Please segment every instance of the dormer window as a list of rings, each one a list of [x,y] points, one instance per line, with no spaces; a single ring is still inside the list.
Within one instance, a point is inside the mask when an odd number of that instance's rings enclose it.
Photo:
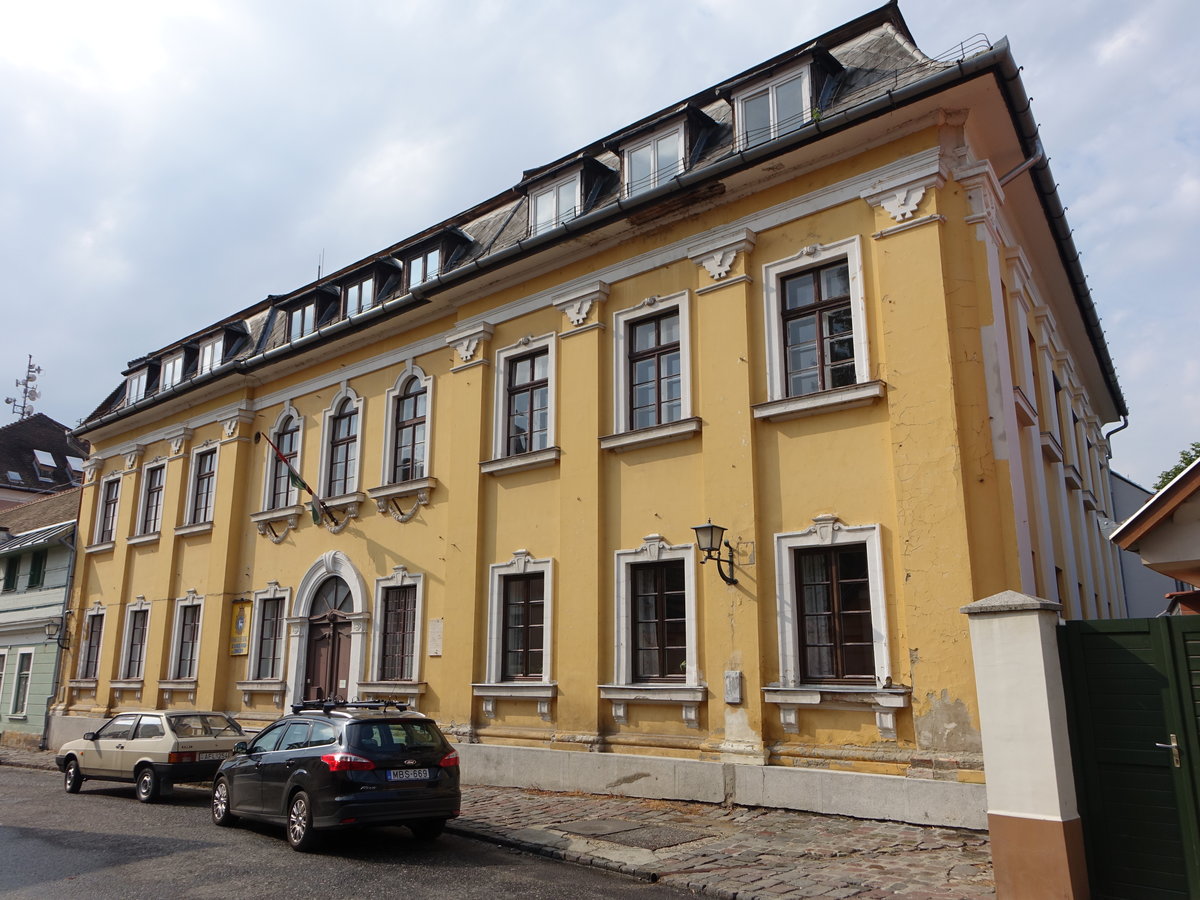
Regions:
[[[146,370],[140,370],[129,375],[126,382],[126,404],[132,404],[146,396],[147,382],[147,374]]]
[[[350,316],[358,314],[371,308],[375,303],[375,283],[373,277],[369,277],[353,283],[344,288],[344,305],[345,315]]]
[[[314,331],[316,327],[317,306],[315,300],[310,300],[289,312],[288,332],[290,339],[294,341]]]
[[[164,359],[160,372],[160,390],[164,390],[182,381],[184,370],[184,356],[181,352]]]
[[[766,83],[761,83],[735,96],[735,111],[739,149],[744,149],[768,142],[799,128],[809,120],[812,103],[809,68],[805,67],[799,71],[793,70]]]
[[[212,370],[222,363],[224,343],[222,335],[202,342],[199,348],[197,366],[197,374]]]
[[[406,260],[407,278],[407,284],[410,289],[436,277],[440,274],[442,253],[441,246],[436,246],[428,249],[423,253],[410,257]]]
[[[50,482],[54,481],[54,476],[57,469],[57,465],[52,455],[47,451],[38,449],[34,449],[34,467],[40,481]]]
[[[684,159],[683,148],[683,130],[681,126],[668,131],[656,133],[625,149],[623,163],[625,196],[629,196],[658,187],[682,171]]]
[[[577,216],[582,206],[580,173],[576,172],[570,176],[562,179],[531,193],[531,233],[535,235],[550,229]]]

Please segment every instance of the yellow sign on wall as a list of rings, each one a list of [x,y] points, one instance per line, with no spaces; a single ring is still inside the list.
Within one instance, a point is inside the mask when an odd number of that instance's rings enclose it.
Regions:
[[[250,619],[252,604],[247,600],[239,600],[234,602],[230,636],[230,645],[229,654],[235,656],[248,654],[250,626]]]

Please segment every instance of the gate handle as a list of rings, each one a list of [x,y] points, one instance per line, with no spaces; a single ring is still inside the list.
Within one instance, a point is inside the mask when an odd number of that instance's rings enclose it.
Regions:
[[[1170,743],[1155,743],[1156,748],[1169,749],[1172,751],[1172,761],[1175,768],[1181,767],[1180,753],[1176,734],[1170,734]]]

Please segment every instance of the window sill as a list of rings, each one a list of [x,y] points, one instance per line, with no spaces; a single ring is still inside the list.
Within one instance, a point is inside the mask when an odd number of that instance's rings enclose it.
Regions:
[[[213,526],[213,522],[205,522],[176,527],[173,532],[177,536],[188,536],[211,533]]]
[[[24,722],[28,720],[28,716],[25,714],[11,714],[6,716],[7,721],[20,722]]]
[[[483,714],[485,718],[492,719],[497,715],[495,706],[497,698],[518,699],[532,699],[537,700],[539,716],[544,721],[551,721],[550,703],[557,696],[557,682],[525,681],[512,681],[514,682],[472,684],[473,695],[483,698]]]
[[[140,691],[143,686],[143,679],[139,678],[137,679],[126,679],[114,680],[110,682],[110,688],[115,691],[122,691],[129,690]]]
[[[600,438],[600,449],[619,452],[678,441],[686,440],[701,432],[702,422],[697,416],[652,427],[608,435]]]
[[[144,545],[158,542],[160,538],[160,532],[155,532],[138,535],[127,538],[126,543],[131,546]]]
[[[87,678],[71,679],[67,682],[69,687],[75,689],[95,689],[97,686],[97,678]]]
[[[359,682],[359,692],[368,692],[374,694],[386,694],[407,697],[413,697],[425,694],[427,690],[427,683],[422,681],[382,681],[378,682]]]
[[[479,467],[484,474],[504,474],[556,465],[561,457],[561,449],[557,447],[552,447],[544,450],[530,452],[481,462]]]
[[[294,505],[261,511],[250,515],[250,522],[254,524],[259,535],[269,537],[273,543],[279,544],[290,531],[297,528],[301,516],[307,511],[304,505]],[[274,525],[282,523],[282,532],[276,532]]]
[[[251,695],[255,693],[267,693],[275,695],[277,701],[281,700],[286,689],[286,683],[281,679],[258,679],[260,680],[241,681],[235,682],[235,688],[243,694],[243,703],[248,705],[251,701]]]
[[[115,546],[115,541],[110,540],[110,541],[103,542],[87,546],[84,549],[85,554],[108,552],[113,550]]]
[[[870,381],[798,397],[790,397],[753,405],[753,414],[756,419],[771,421],[781,421],[829,412],[871,405],[886,395],[886,384],[881,381]]]
[[[816,684],[791,687],[763,687],[764,700],[779,707],[781,723],[785,732],[799,733],[798,710],[802,707],[818,707],[831,710],[861,709],[865,707],[875,713],[877,726],[884,740],[896,740],[895,711],[910,706],[911,689],[906,687],[878,687],[868,684]]]
[[[187,693],[189,702],[194,701],[194,694],[197,682],[195,678],[187,679],[171,679],[160,681],[158,685],[159,690],[164,694],[164,698],[169,701],[173,693]]]
[[[428,505],[430,492],[437,487],[437,479],[432,477],[425,477],[368,489],[367,494],[375,503],[379,513],[390,515],[399,522],[407,522],[415,515],[420,506]],[[398,502],[405,498],[413,498],[413,506],[408,512],[403,511]]]
[[[705,700],[708,689],[703,685],[663,684],[642,684],[638,685],[599,685],[600,698],[611,701],[613,720],[619,724],[628,724],[628,703],[672,703],[680,705],[684,723],[690,728],[698,728],[699,704]]]

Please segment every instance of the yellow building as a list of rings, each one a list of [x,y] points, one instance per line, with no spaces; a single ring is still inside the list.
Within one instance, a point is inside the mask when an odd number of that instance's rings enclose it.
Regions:
[[[72,737],[118,709],[192,707],[229,710],[253,728],[305,697],[400,698],[436,718],[459,743],[469,780],[775,805],[926,822],[983,825],[984,799],[977,703],[962,605],[1009,589],[1060,601],[1073,618],[1123,614],[1116,556],[1097,524],[1111,510],[1102,426],[1126,411],[1016,67],[1004,41],[942,62],[919,53],[896,7],[890,4],[534,171],[507,192],[287,295],[271,297],[131,364],[122,383],[77,432],[93,443],[80,520],[82,552],[53,737]],[[706,561],[694,526],[710,521],[727,528],[723,562]],[[288,466],[322,499],[317,522]]]

